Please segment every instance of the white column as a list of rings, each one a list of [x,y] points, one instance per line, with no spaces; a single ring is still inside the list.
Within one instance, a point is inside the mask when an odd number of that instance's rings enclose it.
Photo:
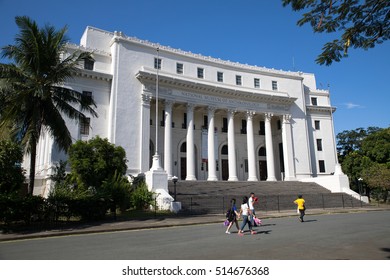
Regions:
[[[254,143],[253,122],[253,117],[255,113],[255,112],[251,111],[247,111],[247,140],[248,160],[248,181],[258,181],[258,179],[256,173],[256,162],[255,151]]]
[[[196,180],[195,171],[195,160],[194,139],[194,125],[193,116],[194,104],[187,104],[187,129],[186,144],[186,148],[187,152],[186,159],[187,171],[186,180]]]
[[[214,121],[214,117],[215,107],[208,107],[208,177],[207,181],[217,181],[218,179],[216,175],[216,167],[215,148],[215,141],[214,132],[215,128]]]
[[[265,116],[265,134],[266,150],[267,168],[267,172],[268,178],[267,176],[267,181],[276,181],[275,173],[274,154],[272,138],[271,119],[273,115],[274,114],[266,113]]]
[[[151,96],[144,94],[142,94],[141,117],[140,132],[141,130],[140,153],[140,172],[145,172],[149,170],[150,166],[149,160],[150,160],[149,150],[150,146],[150,106]]]
[[[282,130],[283,152],[284,163],[285,175],[285,180],[288,181],[295,180],[294,156],[292,143],[291,122],[291,115],[289,114],[285,114],[287,115],[283,115]]]
[[[164,168],[168,175],[168,180],[172,180],[172,109],[173,101],[167,100],[165,100],[165,116],[164,137]]]
[[[235,140],[234,121],[234,114],[237,112],[234,110],[228,110],[228,158],[229,176],[228,181],[238,181],[237,173],[236,158]]]

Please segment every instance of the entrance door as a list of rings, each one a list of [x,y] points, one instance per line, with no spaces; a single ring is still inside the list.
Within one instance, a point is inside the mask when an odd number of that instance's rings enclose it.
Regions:
[[[223,181],[227,181],[229,177],[228,162],[228,160],[227,159],[223,159],[221,160],[222,168],[222,179]]]
[[[185,157],[181,157],[180,164],[181,171],[180,174],[181,174],[180,176],[181,180],[185,180],[186,178],[186,159]]]
[[[265,181],[267,178],[267,162],[264,160],[260,160],[259,163],[260,179],[261,181]]]

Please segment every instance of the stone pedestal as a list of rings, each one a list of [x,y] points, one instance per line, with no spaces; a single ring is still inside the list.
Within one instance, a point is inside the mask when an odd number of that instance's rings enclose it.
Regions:
[[[168,189],[168,174],[161,168],[159,155],[153,155],[153,161],[152,168],[145,173],[146,184],[147,183],[149,191],[155,192],[156,198],[157,206],[159,210],[170,210],[171,204],[174,200],[169,194]]]

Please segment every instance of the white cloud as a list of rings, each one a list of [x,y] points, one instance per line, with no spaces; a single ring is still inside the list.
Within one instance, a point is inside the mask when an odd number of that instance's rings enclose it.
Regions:
[[[363,107],[363,106],[349,102],[350,103],[346,103],[343,105],[346,105],[347,109],[364,108]]]

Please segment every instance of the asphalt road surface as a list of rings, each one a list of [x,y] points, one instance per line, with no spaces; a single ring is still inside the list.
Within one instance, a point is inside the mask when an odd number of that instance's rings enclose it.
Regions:
[[[225,259],[250,260],[337,260],[341,259],[362,260],[383,260],[390,259],[390,211],[372,211],[374,212],[308,216],[303,224],[295,217],[264,219],[261,227],[257,228],[258,234],[251,236],[248,232],[243,236],[237,236],[235,226],[231,235],[225,234],[225,228],[222,224],[212,224],[117,232],[93,234],[74,235],[25,240],[0,242],[0,259],[7,260],[142,260],[146,259],[167,260],[200,260],[204,259],[219,260]]]

